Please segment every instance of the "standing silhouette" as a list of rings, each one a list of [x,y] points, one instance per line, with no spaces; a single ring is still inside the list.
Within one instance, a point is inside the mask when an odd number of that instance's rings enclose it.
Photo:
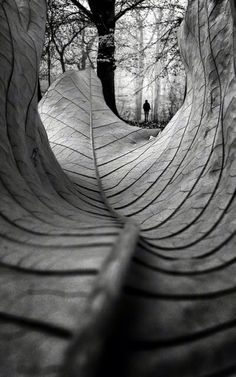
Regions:
[[[150,109],[151,108],[149,103],[148,100],[145,100],[144,105],[143,103],[143,108],[145,116],[145,123],[148,122],[149,113]]]

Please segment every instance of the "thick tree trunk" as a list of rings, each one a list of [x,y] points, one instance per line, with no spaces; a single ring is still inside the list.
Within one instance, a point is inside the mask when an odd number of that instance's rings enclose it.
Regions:
[[[64,58],[64,53],[62,53],[64,52],[60,53],[60,61],[62,72],[64,73],[66,70]]]
[[[38,77],[38,101],[39,103],[42,98],[42,95],[40,81]]]
[[[99,42],[97,62],[97,73],[102,83],[104,96],[105,100],[107,104],[115,114],[119,114],[116,107],[115,90],[115,60],[114,55],[115,51],[114,40],[114,33],[115,29],[109,29],[112,31],[108,34],[105,34],[102,27],[98,29],[99,37]]]
[[[115,114],[118,115],[116,104],[115,95],[115,71],[114,73],[116,67],[115,62],[115,43],[114,39],[115,33],[115,0],[104,0],[101,2],[94,0],[89,0],[89,5],[94,16],[94,21],[97,27],[99,40],[97,62],[97,73],[102,83],[104,96],[106,103]]]

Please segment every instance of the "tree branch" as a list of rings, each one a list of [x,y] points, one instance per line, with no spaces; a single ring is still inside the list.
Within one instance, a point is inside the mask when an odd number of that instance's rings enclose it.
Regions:
[[[93,16],[91,12],[87,9],[77,0],[71,0],[72,3],[86,15],[89,19],[93,21]]]
[[[117,13],[117,15],[115,17],[115,21],[119,20],[124,14],[133,9],[140,4],[146,0],[137,0],[135,3],[127,7],[121,11]]]

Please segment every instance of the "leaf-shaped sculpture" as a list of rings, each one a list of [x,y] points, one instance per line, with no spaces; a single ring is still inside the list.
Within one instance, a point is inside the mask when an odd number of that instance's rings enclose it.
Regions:
[[[0,149],[0,234],[1,238],[0,257],[0,319],[0,375],[4,377],[56,376],[163,377],[235,376],[236,370],[234,351],[236,343],[235,274],[235,197],[236,193],[235,128],[236,103],[235,98],[235,6],[232,0],[190,0],[180,37],[188,84],[187,95],[183,106],[160,136],[154,130],[143,130],[129,126],[114,116],[104,103],[101,86],[93,72],[68,72],[54,83],[40,104],[40,113],[53,150],[53,155],[37,111],[37,90],[38,64],[41,51],[45,12],[45,0],[0,0],[0,124],[1,128]]]
[[[115,298],[127,264],[125,261],[130,255],[124,252],[131,250],[137,233],[135,226],[125,226],[123,221],[114,217],[100,198],[98,184],[96,197],[87,198],[69,179],[62,171],[50,149],[45,132],[37,112],[37,88],[38,64],[42,46],[45,9],[44,1],[10,1],[1,2],[0,7],[1,26],[0,43],[2,50],[0,57],[1,69],[0,73],[1,143],[1,200],[0,204],[1,224],[1,247],[0,251],[1,271],[1,301],[0,305],[1,331],[0,341],[1,353],[0,358],[1,376],[18,376],[22,375],[45,376],[57,375],[62,368],[65,351],[71,338],[76,331],[81,316],[85,319],[87,296],[91,297],[91,302],[106,304],[107,298],[100,297],[102,286],[110,283],[111,278],[106,271],[107,263],[112,269],[116,283],[111,287],[108,294]],[[117,254],[120,237],[123,256],[113,268],[113,258],[107,259],[110,253]],[[103,264],[102,281],[93,288],[97,275]],[[99,313],[99,307],[94,311]]]

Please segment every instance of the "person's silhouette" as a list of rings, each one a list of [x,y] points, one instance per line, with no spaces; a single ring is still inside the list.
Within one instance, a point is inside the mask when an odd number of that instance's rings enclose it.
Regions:
[[[150,109],[151,108],[149,103],[148,100],[145,100],[144,105],[143,103],[143,108],[145,116],[145,123],[148,122],[149,113]]]

